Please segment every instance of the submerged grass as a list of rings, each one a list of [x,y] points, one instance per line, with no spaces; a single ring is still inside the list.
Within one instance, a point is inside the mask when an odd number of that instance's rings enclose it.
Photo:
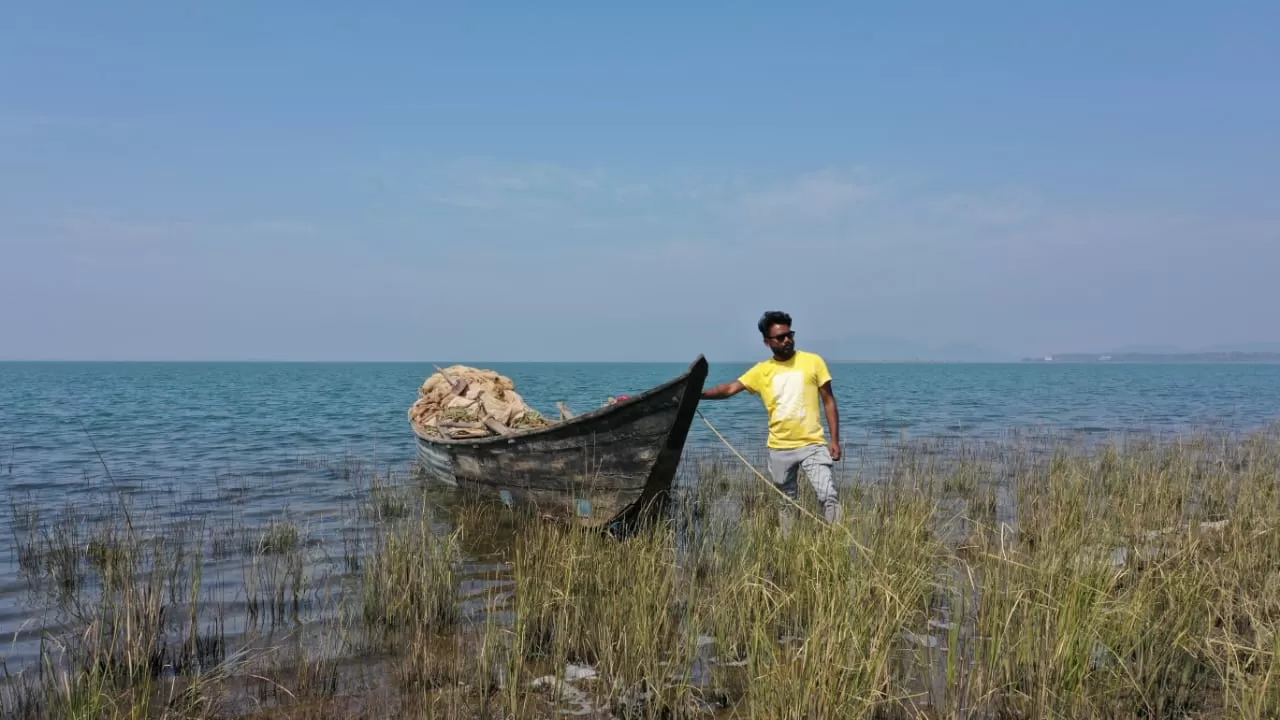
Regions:
[[[312,717],[917,718],[1268,718],[1280,714],[1280,439],[1273,431],[1236,439],[1213,436],[1039,451],[1011,445],[949,449],[925,444],[901,448],[886,467],[843,489],[845,521],[834,527],[797,514],[734,457],[689,458],[689,484],[672,519],[622,539],[544,522],[490,505],[440,506],[422,492],[375,473],[351,513],[362,529],[342,538],[343,556],[328,579],[315,576],[310,533],[283,519],[244,533],[240,543],[204,528],[143,532],[139,522],[90,521],[70,507],[52,519],[13,505],[16,556],[37,601],[64,619],[64,633],[49,633],[40,664],[11,680],[0,696],[7,717],[141,718]],[[211,600],[203,590],[204,567],[231,547],[241,547],[247,628],[226,630],[235,608]],[[817,510],[806,487],[802,503]]]

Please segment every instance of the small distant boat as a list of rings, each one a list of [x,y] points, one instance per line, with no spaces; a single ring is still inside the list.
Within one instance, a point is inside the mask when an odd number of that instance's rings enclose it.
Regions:
[[[708,373],[708,362],[701,354],[682,375],[640,394],[548,426],[488,437],[456,439],[424,435],[415,428],[419,465],[429,478],[499,500],[505,505],[531,508],[538,514],[587,526],[602,527],[625,524],[651,515],[665,506]]]

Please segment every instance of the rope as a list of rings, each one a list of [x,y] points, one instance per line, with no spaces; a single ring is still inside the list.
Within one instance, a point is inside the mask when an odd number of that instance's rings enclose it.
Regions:
[[[781,491],[771,480],[764,475],[739,452],[714,426],[702,413],[700,408],[695,411],[711,431],[728,447],[731,452],[763,482],[787,502],[800,510],[803,514],[825,525],[837,527],[847,535],[851,543],[865,556],[870,559],[872,555],[871,550],[858,542],[851,530],[843,525],[831,523],[811,512]],[[1047,570],[1031,566],[1006,557],[1002,549],[1000,556],[984,551],[985,556],[1013,565],[1030,572],[1046,573]],[[1099,593],[1103,591],[1084,581],[1068,577],[1069,582]],[[1003,527],[1001,535],[1003,542]]]
[[[733,445],[703,414],[700,408],[696,410],[698,415],[707,426],[745,466],[749,468],[764,484],[775,492],[785,501],[796,508],[802,513],[818,522],[831,527],[836,527],[845,533],[856,548],[868,557],[872,556],[870,549],[858,542],[849,528],[841,524],[829,523],[823,518],[818,516],[804,507],[796,500],[787,495],[767,477],[763,474],[738,451]]]

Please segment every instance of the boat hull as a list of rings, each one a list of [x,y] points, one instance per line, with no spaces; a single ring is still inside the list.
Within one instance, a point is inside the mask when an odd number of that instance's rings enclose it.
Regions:
[[[416,433],[420,469],[427,477],[512,506],[521,506],[542,515],[590,526],[601,526],[638,519],[660,510],[668,497],[707,375],[707,361],[700,355],[681,376],[632,398],[544,428],[521,431],[513,435],[449,441]]]

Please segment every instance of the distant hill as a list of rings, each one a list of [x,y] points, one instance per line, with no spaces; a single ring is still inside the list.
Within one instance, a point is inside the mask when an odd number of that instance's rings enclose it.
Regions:
[[[1111,349],[1110,354],[1117,354],[1172,355],[1242,353],[1280,353],[1280,342],[1251,342],[1253,343],[1211,345],[1196,347],[1180,347],[1168,345],[1138,345],[1115,347]]]
[[[1172,355],[1185,354],[1191,352],[1200,352],[1208,350],[1217,351],[1223,350],[1225,348],[1205,348],[1191,349],[1169,345],[1129,345],[1112,348],[1109,354],[1140,355]]]
[[[1097,353],[1075,353],[1055,354],[1039,358],[1024,358],[1023,362],[1058,363],[1243,363],[1280,363],[1280,352],[1257,352],[1226,351],[1220,352],[1153,353],[1139,352]]]
[[[1258,342],[1232,346],[1211,346],[1199,349],[1200,352],[1234,352],[1257,353],[1280,354],[1280,342]]]

